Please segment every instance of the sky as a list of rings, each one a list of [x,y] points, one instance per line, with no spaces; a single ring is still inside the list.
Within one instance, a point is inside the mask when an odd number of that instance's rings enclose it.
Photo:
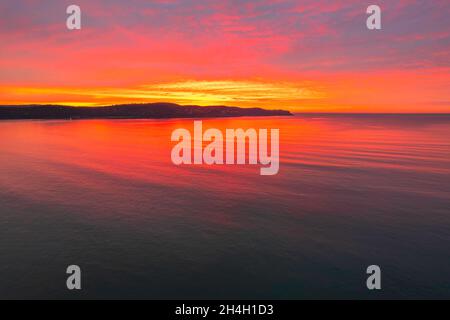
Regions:
[[[0,0],[0,104],[13,105],[43,103],[85,106],[95,106],[124,103],[171,102],[187,105],[221,105],[283,109],[299,112],[450,112],[450,2],[446,0],[421,1],[365,0],[328,1],[322,0],[219,0],[158,0],[148,1],[126,0]],[[66,7],[72,4],[80,5],[82,13],[82,30],[66,29]],[[367,7],[372,4],[380,5],[382,12],[382,30],[367,30]]]

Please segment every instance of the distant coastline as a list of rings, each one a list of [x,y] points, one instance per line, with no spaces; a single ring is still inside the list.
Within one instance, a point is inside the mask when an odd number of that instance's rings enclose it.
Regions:
[[[206,106],[186,105],[186,106],[170,103],[151,103],[147,104],[126,104],[96,107],[79,107],[56,105],[0,105],[0,120],[39,119],[138,119],[193,118],[226,117],[259,116],[292,116],[293,114],[288,111],[282,110],[268,110],[260,108],[246,108],[222,106]]]

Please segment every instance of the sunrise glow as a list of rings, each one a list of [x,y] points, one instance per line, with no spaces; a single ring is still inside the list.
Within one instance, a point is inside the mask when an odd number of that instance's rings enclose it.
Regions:
[[[209,1],[133,1],[126,5],[120,2],[78,0],[83,12],[83,29],[69,32],[65,27],[65,3],[31,2],[26,6],[2,3],[0,7],[6,18],[0,22],[0,104],[12,105],[29,104],[58,104],[80,106],[97,106],[122,103],[169,102],[182,104],[239,106],[314,112],[450,112],[449,27],[445,23],[445,1],[433,3],[379,1],[383,11],[383,30],[371,31],[365,27],[365,6],[356,1],[341,1],[330,3],[323,1],[273,1],[213,3]]]

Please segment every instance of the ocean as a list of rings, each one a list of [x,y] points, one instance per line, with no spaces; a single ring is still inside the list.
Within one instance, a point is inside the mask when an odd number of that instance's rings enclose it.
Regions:
[[[450,298],[450,115],[343,115],[311,114],[288,117],[261,117],[202,119],[204,128],[278,128],[280,132],[280,167],[277,176],[260,176],[260,165],[174,165],[171,161],[171,132],[178,128],[192,129],[194,119],[141,120],[7,121],[0,121],[0,299],[138,298],[143,299],[339,299]],[[66,267],[75,264],[82,269],[82,291],[69,291],[66,287]],[[369,291],[366,286],[368,265],[379,265],[382,272],[382,291]]]

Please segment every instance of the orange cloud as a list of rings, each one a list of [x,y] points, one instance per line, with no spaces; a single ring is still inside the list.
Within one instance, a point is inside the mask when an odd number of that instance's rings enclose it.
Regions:
[[[201,0],[142,1],[130,0],[130,4],[100,0],[78,0],[83,12],[83,29],[78,32],[67,31],[61,17],[66,4],[52,1],[35,2],[19,0],[7,5],[0,3],[0,10],[6,16],[0,23],[0,104],[57,103],[75,105],[101,105],[114,103],[167,101],[183,104],[221,104],[289,109],[294,111],[349,112],[450,112],[448,85],[450,79],[449,20],[446,14],[449,4],[444,1],[438,3],[381,1],[385,28],[380,32],[369,32],[365,26],[365,7],[358,1],[341,1],[305,0],[300,3],[296,0],[276,1],[272,0],[216,2]]]

